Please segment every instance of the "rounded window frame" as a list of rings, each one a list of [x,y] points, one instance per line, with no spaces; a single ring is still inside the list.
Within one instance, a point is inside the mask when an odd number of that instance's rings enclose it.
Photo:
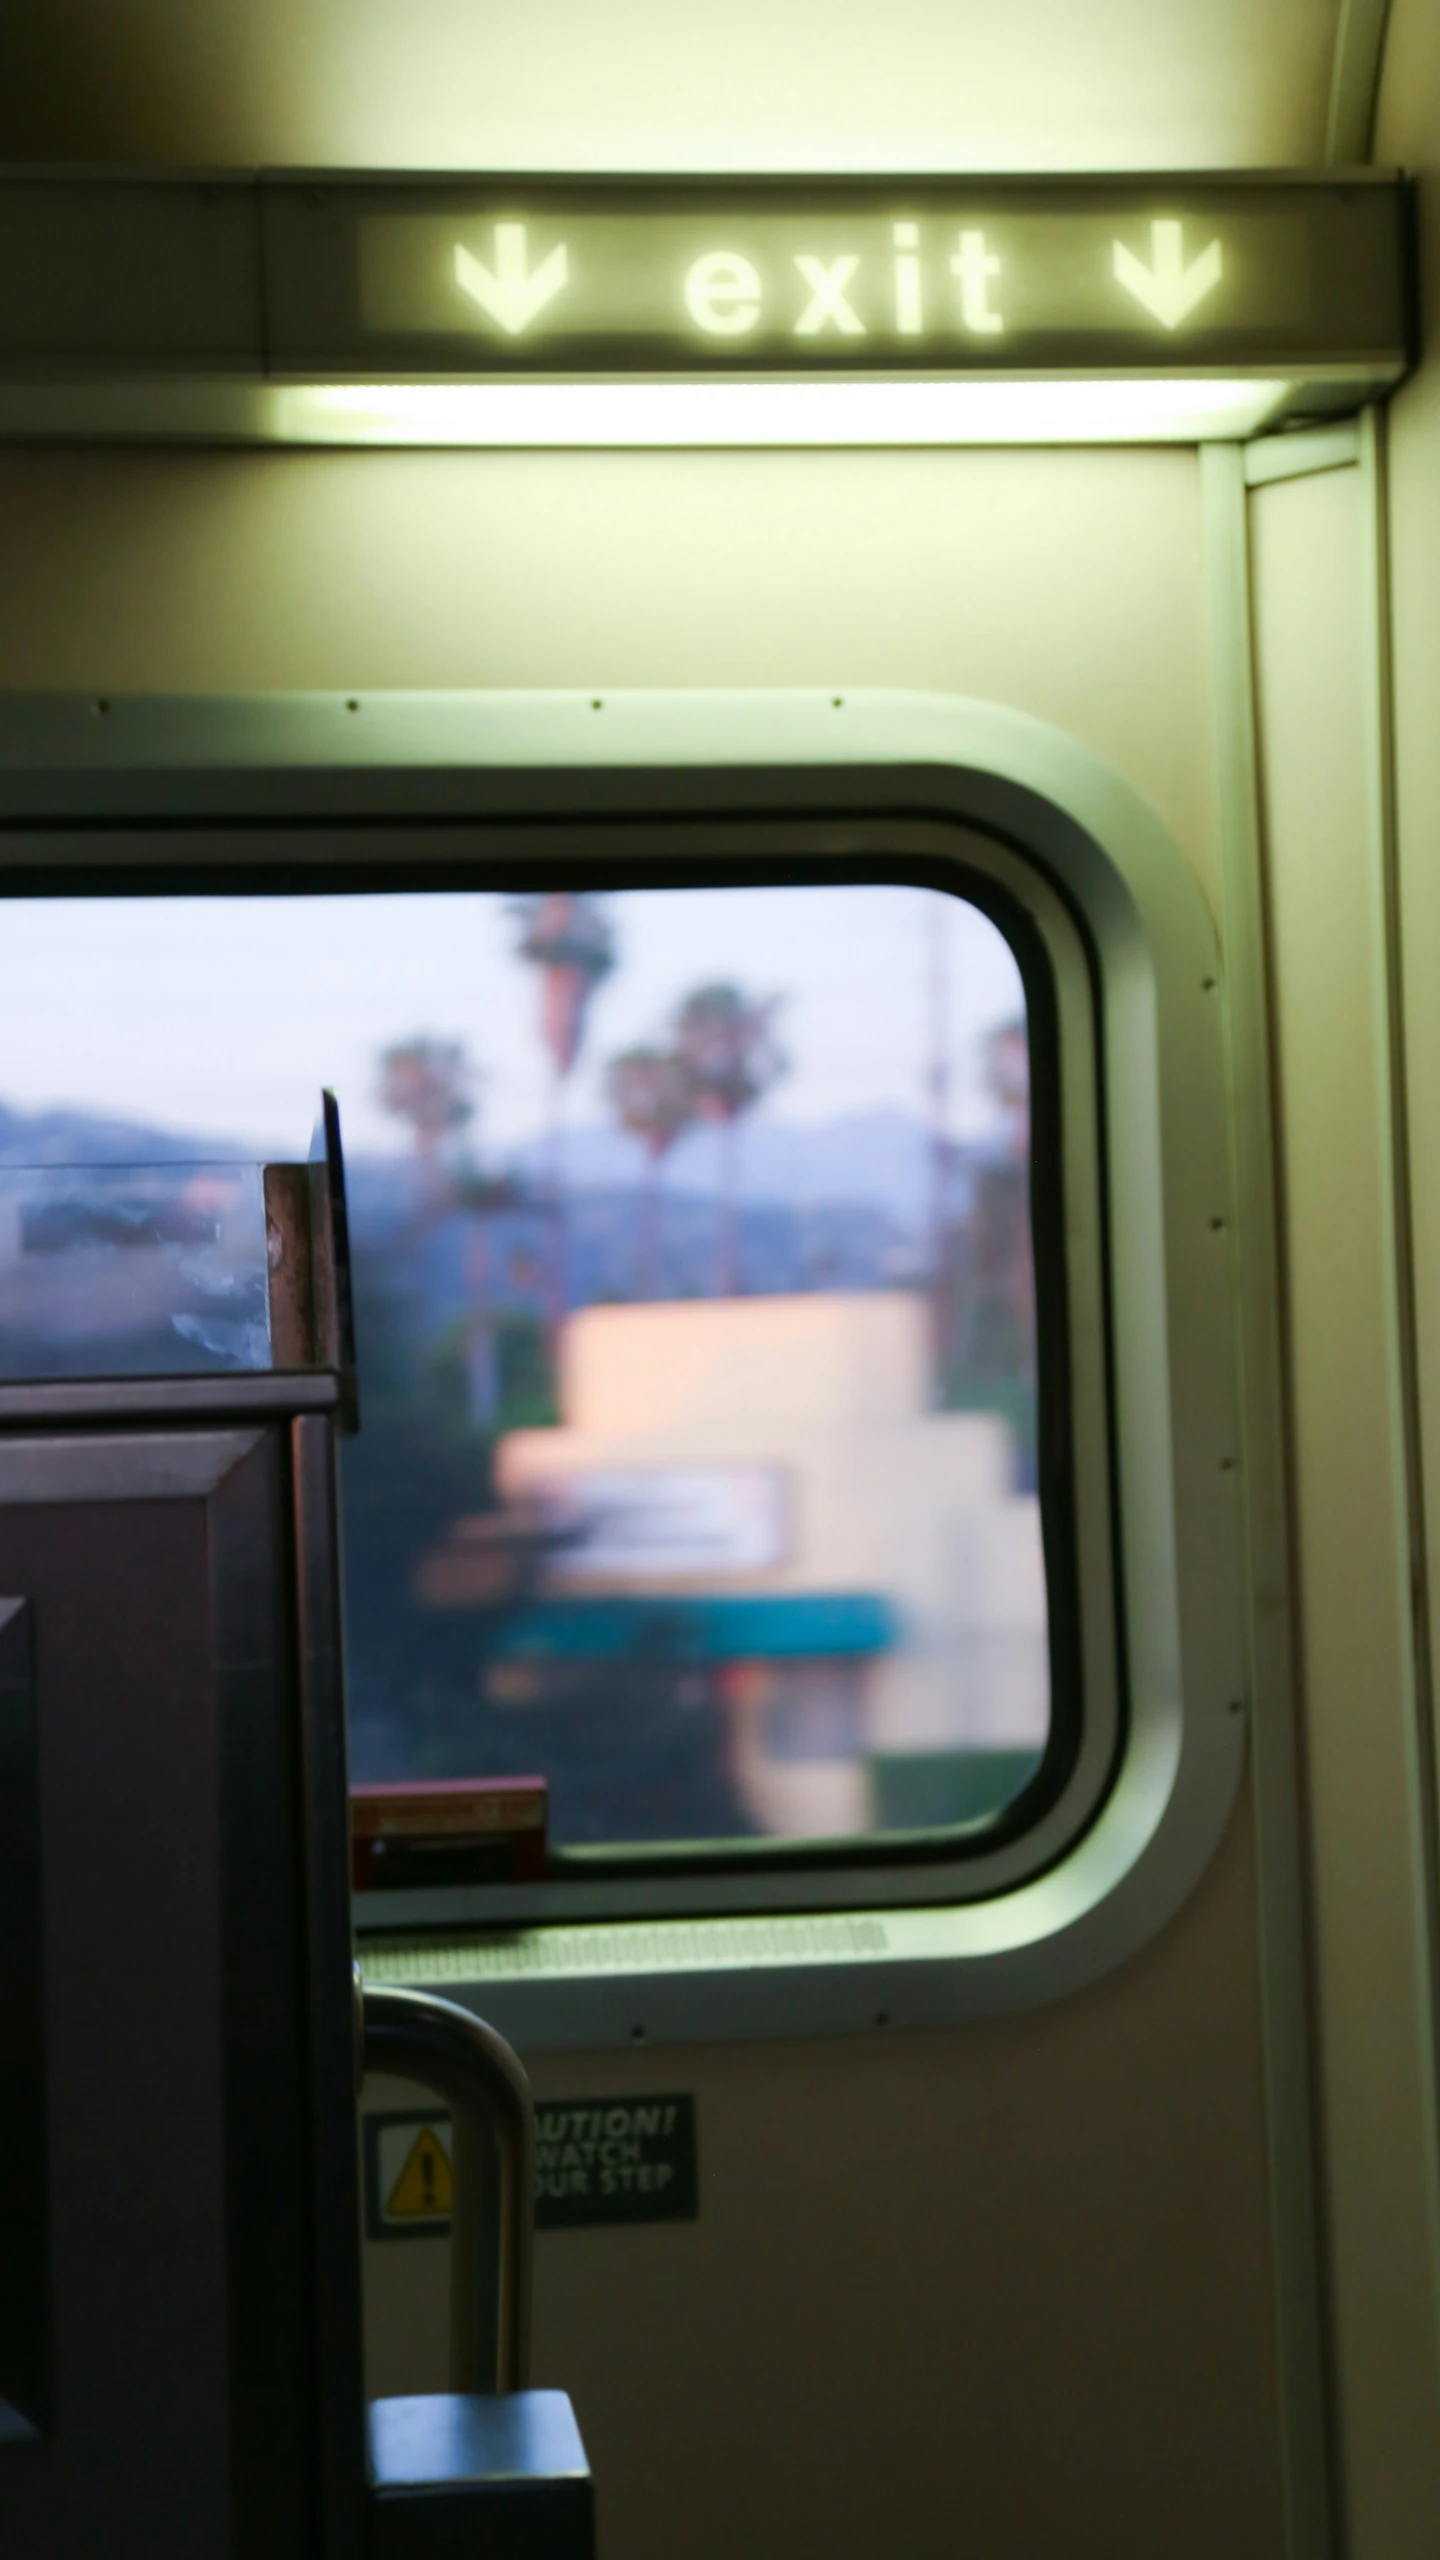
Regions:
[[[1218,957],[1213,926],[1190,866],[1124,780],[1064,733],[1000,707],[922,695],[544,695],[121,701],[102,723],[87,703],[56,697],[0,705],[0,862],[8,888],[102,887],[104,872],[179,868],[252,884],[282,861],[315,887],[334,886],[362,828],[371,864],[429,866],[441,827],[472,869],[547,871],[602,858],[616,831],[727,842],[734,877],[804,834],[816,877],[873,876],[878,841],[917,885],[965,839],[967,869],[983,847],[1045,912],[1066,983],[1084,973],[1096,1051],[1093,1213],[1080,1201],[1098,1278],[1071,1319],[1094,1335],[1075,1361],[1075,1387],[1098,1402],[1075,1444],[1092,1552],[1080,1575],[1086,1646],[1100,1640],[1102,1579],[1113,1591],[1110,1698],[1089,1667],[1080,1757],[1055,1804],[1015,1839],[944,1861],[944,1898],[917,1896],[920,1862],[848,1858],[822,1895],[778,1896],[786,1870],[768,1861],[749,1906],[701,1875],[614,1879],[609,1901],[517,1912],[487,1938],[372,1949],[367,1970],[444,1983],[529,2045],[923,2024],[1028,2006],[1103,1972],[1155,1932],[1201,1875],[1229,1819],[1244,1758],[1244,1668],[1234,1363],[1228,1284],[1229,1175]],[[1067,1144],[1075,1137],[1070,1076],[1083,1008],[1075,994],[1060,1044]],[[1100,1517],[1114,1518],[1114,1568],[1097,1566]],[[1083,1251],[1066,1164],[1072,1274]]]

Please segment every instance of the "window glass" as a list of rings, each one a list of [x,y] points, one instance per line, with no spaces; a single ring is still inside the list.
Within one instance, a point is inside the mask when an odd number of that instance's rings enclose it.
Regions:
[[[7,996],[0,1059],[0,1360],[8,1374],[85,1367],[85,1352],[20,1350],[29,1306],[143,1280],[131,1367],[257,1365],[254,1198],[236,1167],[306,1155],[321,1084],[338,1092],[348,1167],[363,1429],[343,1452],[352,1768],[356,1780],[544,1774],[556,1846],[847,1838],[970,1822],[1010,1802],[1040,1765],[1051,1725],[1046,1585],[1037,1481],[1037,1347],[1026,1000],[1012,946],[981,907],[937,890],[892,885],[15,900],[5,910]]]
[[[259,1164],[194,1162],[187,1147],[180,1161],[0,1164],[0,1376],[14,1380],[261,1370],[271,1366],[265,1203]],[[23,1151],[39,1153],[22,1121],[15,1138]]]

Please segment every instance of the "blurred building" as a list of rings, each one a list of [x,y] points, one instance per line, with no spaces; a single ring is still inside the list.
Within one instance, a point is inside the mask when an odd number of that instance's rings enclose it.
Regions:
[[[721,1676],[734,1788],[761,1831],[809,1835],[963,1819],[1013,1795],[1045,1747],[1049,1709],[1046,1605],[1038,1501],[1016,1487],[1010,1430],[998,1416],[930,1410],[926,1308],[919,1296],[892,1292],[589,1308],[570,1318],[561,1341],[561,1427],[511,1432],[497,1447],[497,1484],[506,1501],[546,1520],[555,1538],[541,1595],[510,1629],[497,1680],[541,1679],[543,1664],[642,1650],[662,1611],[673,1643]]]

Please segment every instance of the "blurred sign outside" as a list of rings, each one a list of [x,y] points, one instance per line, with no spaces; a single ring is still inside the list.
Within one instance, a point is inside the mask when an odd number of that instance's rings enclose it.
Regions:
[[[651,1579],[692,1575],[751,1574],[784,1562],[788,1544],[786,1481],[778,1467],[726,1466],[582,1472],[548,1496],[547,1509],[566,1538],[554,1561],[557,1578]]]

